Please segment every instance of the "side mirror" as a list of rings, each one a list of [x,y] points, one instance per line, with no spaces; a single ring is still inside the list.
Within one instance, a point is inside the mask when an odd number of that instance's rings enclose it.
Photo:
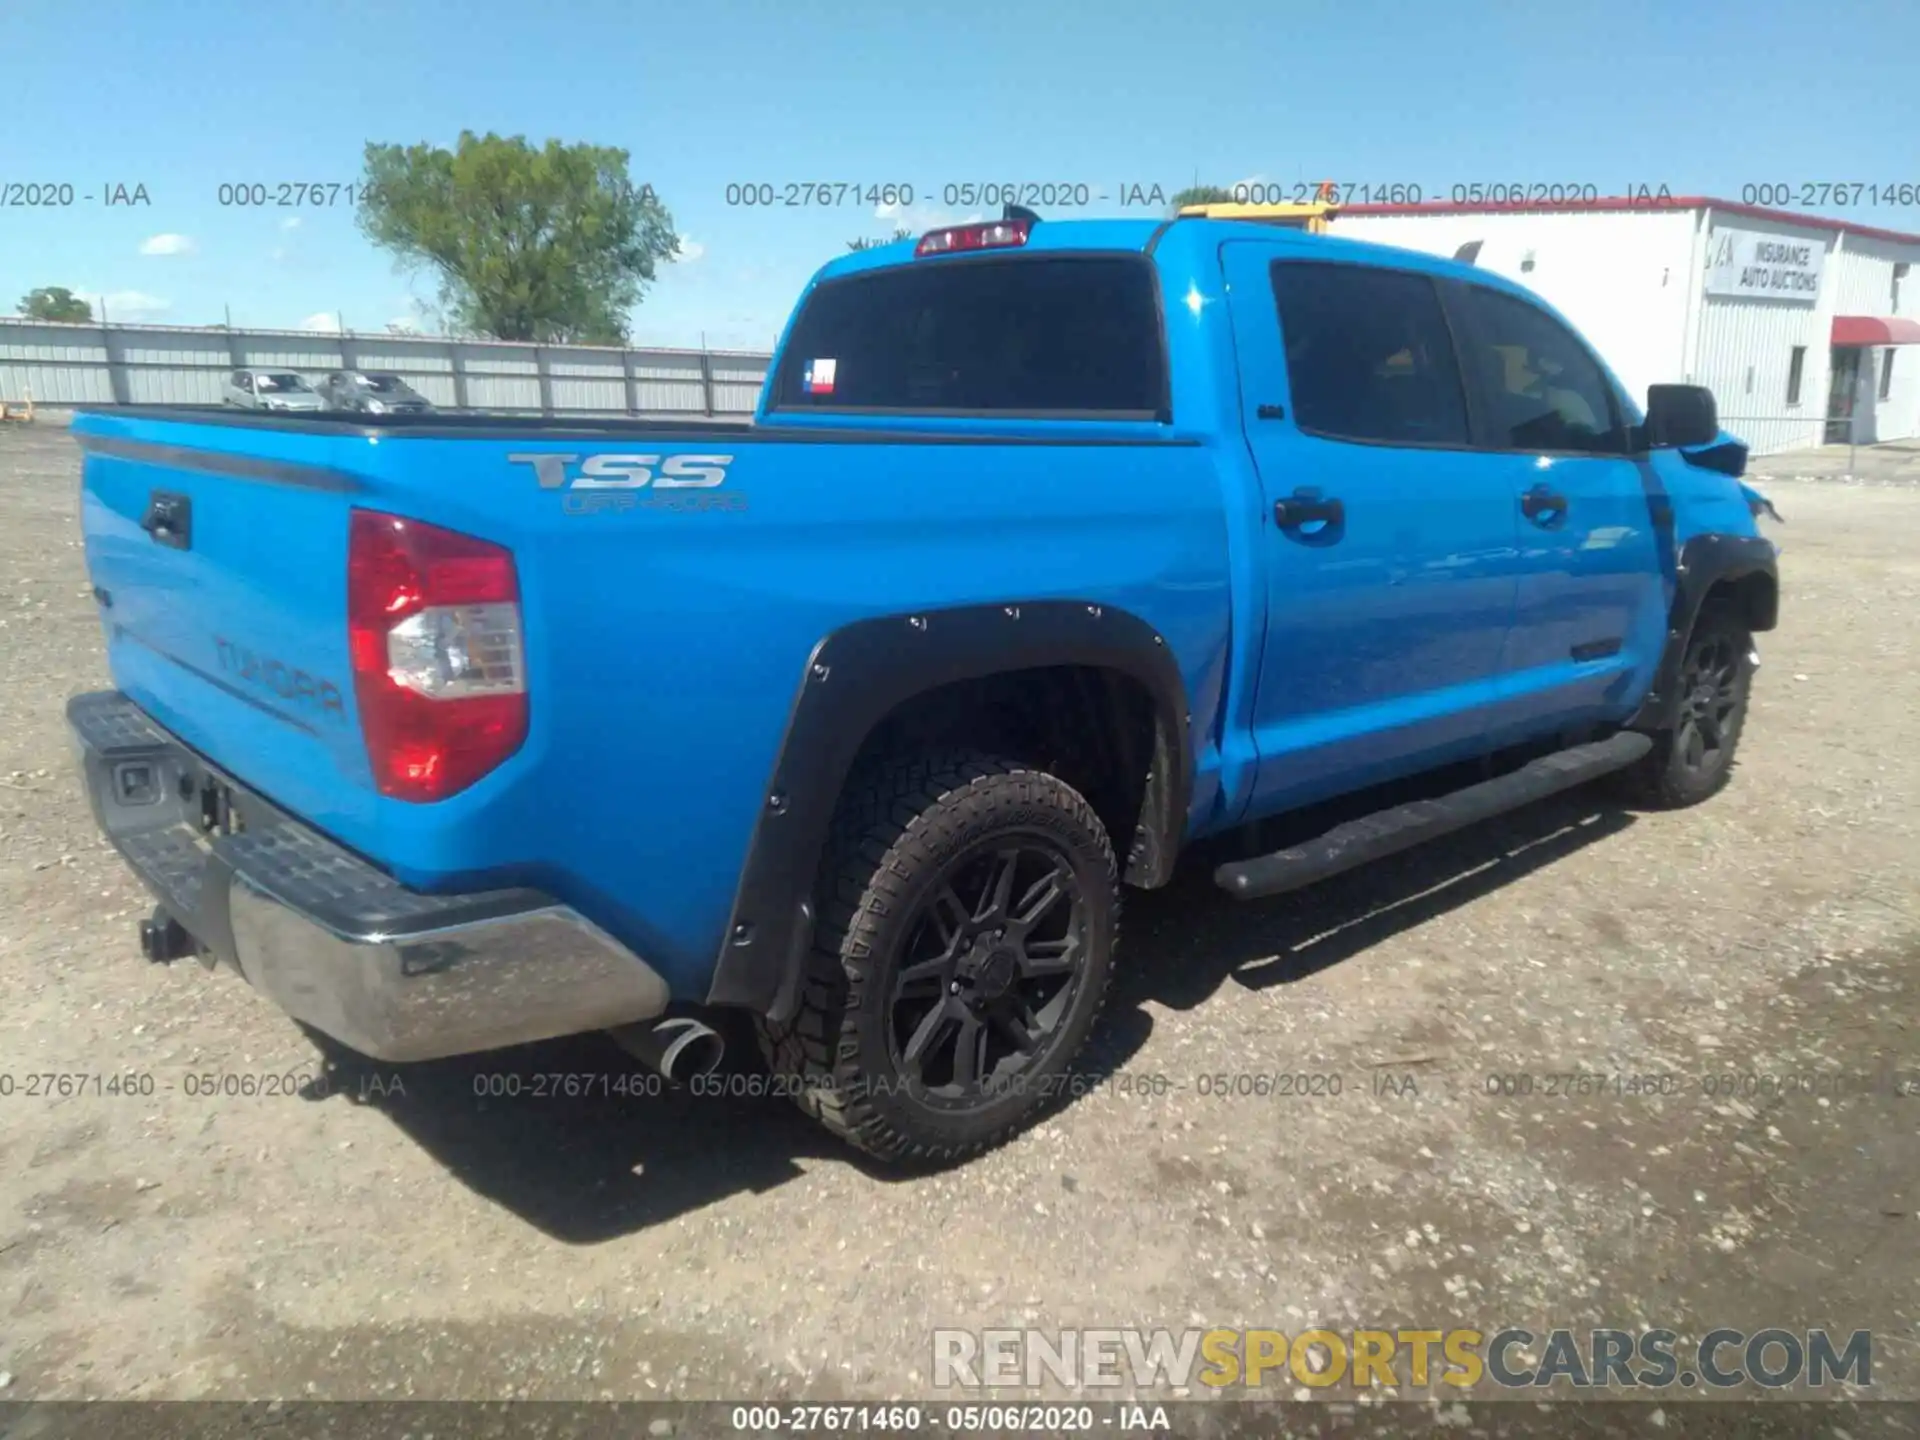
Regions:
[[[1650,386],[1644,431],[1648,448],[1697,447],[1712,444],[1719,435],[1717,409],[1712,392],[1705,387],[1680,384],[1656,384]]]

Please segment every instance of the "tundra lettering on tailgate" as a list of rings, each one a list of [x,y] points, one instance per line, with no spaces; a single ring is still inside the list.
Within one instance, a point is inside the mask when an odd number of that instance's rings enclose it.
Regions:
[[[746,497],[733,493],[713,493],[724,484],[733,456],[720,454],[599,454],[583,458],[570,452],[509,453],[508,462],[531,466],[542,490],[564,490],[563,507],[570,515],[641,509],[681,511],[735,511],[747,509]]]
[[[277,658],[261,654],[223,636],[215,636],[220,668],[229,675],[265,689],[296,708],[344,723],[345,718],[340,688],[332,681],[312,675]]]

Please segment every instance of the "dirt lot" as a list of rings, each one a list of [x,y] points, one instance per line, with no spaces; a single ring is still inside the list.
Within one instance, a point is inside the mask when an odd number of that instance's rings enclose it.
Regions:
[[[945,1176],[900,1180],[867,1169],[778,1100],[477,1100],[476,1076],[631,1069],[598,1037],[405,1070],[342,1067],[233,977],[142,962],[133,937],[146,897],[95,831],[68,764],[62,701],[108,682],[75,528],[77,450],[57,427],[0,433],[0,1064],[17,1082],[0,1104],[0,1361],[5,1397],[683,1397],[928,1395],[933,1327],[1499,1325],[1872,1330],[1877,1393],[1920,1399],[1920,1095],[1899,1092],[1920,1070],[1920,668],[1920,487],[1782,481],[1783,628],[1769,639],[1735,784],[1691,813],[1635,816],[1584,793],[1262,908],[1236,906],[1196,868],[1166,893],[1130,899],[1123,983],[1098,1044],[1115,1076],[1168,1077],[1175,1094],[1093,1093],[1012,1146]],[[1573,1073],[1678,1076],[1682,1094],[1498,1097],[1499,1078]],[[1337,1074],[1342,1093],[1309,1099],[1203,1096],[1202,1074]],[[313,1073],[332,1063],[326,1095],[215,1098],[188,1094],[194,1076]],[[43,1072],[150,1074],[154,1093],[26,1097],[24,1077]],[[1817,1094],[1783,1092],[1769,1077],[1812,1077]]]

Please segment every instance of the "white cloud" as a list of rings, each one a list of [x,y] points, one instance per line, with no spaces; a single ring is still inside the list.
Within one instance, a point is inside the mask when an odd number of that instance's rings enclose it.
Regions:
[[[171,308],[170,300],[134,290],[126,290],[104,293],[76,289],[75,294],[89,303],[98,317],[103,313],[109,321],[126,321],[163,312]]]
[[[160,233],[147,238],[139,247],[139,253],[148,256],[171,256],[192,254],[197,248],[194,241],[186,235],[175,233]]]
[[[302,222],[302,217],[295,215],[283,219],[279,228],[284,231],[290,231],[299,227]]]
[[[677,263],[692,263],[702,258],[706,250],[704,245],[688,236],[681,235],[677,237],[679,249],[675,259]]]
[[[339,333],[341,328],[339,317],[331,312],[318,312],[304,319],[299,327],[305,330],[318,332]]]

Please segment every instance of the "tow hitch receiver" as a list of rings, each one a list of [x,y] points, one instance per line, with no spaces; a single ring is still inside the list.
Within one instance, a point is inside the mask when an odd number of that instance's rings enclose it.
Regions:
[[[151,963],[167,963],[197,954],[201,948],[193,935],[162,907],[155,907],[151,918],[139,922],[139,937],[142,952]]]

